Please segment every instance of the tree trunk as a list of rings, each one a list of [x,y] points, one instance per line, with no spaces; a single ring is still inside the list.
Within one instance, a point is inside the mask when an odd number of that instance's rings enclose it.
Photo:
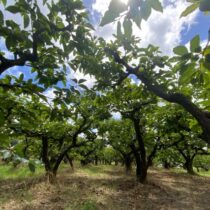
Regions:
[[[141,161],[140,163],[137,163],[136,171],[136,175],[137,181],[138,181],[143,184],[145,184],[147,180],[147,169],[148,169],[146,165],[144,163],[143,165]]]
[[[131,174],[132,168],[132,160],[130,156],[128,155],[127,155],[124,157],[125,169],[126,174]]]
[[[164,161],[163,164],[164,169],[170,169],[171,168],[171,164],[167,161]]]
[[[184,165],[184,166],[186,169],[188,174],[193,175],[195,175],[195,173],[193,169],[193,160],[191,159],[187,159]]]
[[[135,74],[145,85],[149,91],[153,92],[156,95],[163,99],[164,99],[169,102],[178,104],[180,105],[188,112],[194,117],[195,117],[198,122],[202,128],[203,130],[203,138],[209,145],[210,143],[210,112],[201,110],[198,106],[191,102],[191,100],[184,95],[180,93],[175,93],[177,92],[172,93],[168,92],[161,88],[161,86],[156,83],[146,76],[145,72],[141,72],[134,70],[136,71],[131,70],[130,74],[131,73]]]
[[[95,165],[98,165],[98,156],[95,156]]]
[[[74,172],[73,158],[69,157],[68,153],[67,155],[66,153],[66,157],[68,161],[73,172]]]
[[[56,184],[57,183],[56,174],[57,176],[57,171],[49,170],[51,171],[47,171],[46,173],[47,181],[51,184]]]
[[[140,71],[139,68],[133,67],[128,65],[126,61],[119,57],[118,53],[117,53],[111,50],[109,50],[109,52],[114,58],[117,63],[121,64],[126,67],[127,73],[124,74],[122,78],[118,81],[119,85],[125,78],[131,74],[133,74],[145,85],[148,90],[163,99],[171,103],[175,103],[180,105],[196,119],[202,128],[203,132],[203,138],[209,145],[210,143],[210,112],[206,110],[205,111],[201,109],[195,104],[186,96],[178,92],[174,92],[166,90],[160,85],[156,82],[156,80],[152,78],[147,76],[147,71]]]
[[[140,183],[144,184],[146,182],[147,176],[147,169],[148,169],[147,165],[146,156],[146,152],[144,143],[140,128],[140,119],[137,119],[133,118],[134,127],[136,135],[136,137],[139,147],[139,152],[137,152],[138,156],[137,161],[137,179]]]
[[[136,175],[137,181],[143,184],[145,184],[147,180],[147,172],[148,166],[147,168],[146,162],[143,162],[141,156],[141,155],[136,148],[134,144],[133,145],[132,143],[131,148],[133,152],[136,164]]]

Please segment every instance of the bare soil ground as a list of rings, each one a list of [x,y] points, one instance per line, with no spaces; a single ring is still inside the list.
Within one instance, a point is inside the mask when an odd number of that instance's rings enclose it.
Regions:
[[[43,176],[21,180],[9,180],[0,182],[0,209],[9,210],[142,210],[157,210],[161,209],[166,210],[200,210],[210,210],[210,178],[197,176],[190,176],[186,174],[154,169],[149,171],[148,180],[148,184],[144,185],[137,183],[134,175],[127,176],[123,174],[123,169],[118,167],[102,167],[94,167],[90,170],[87,168],[83,169],[79,169],[73,173],[70,169],[66,169],[58,174],[58,183],[54,185],[47,184]]]

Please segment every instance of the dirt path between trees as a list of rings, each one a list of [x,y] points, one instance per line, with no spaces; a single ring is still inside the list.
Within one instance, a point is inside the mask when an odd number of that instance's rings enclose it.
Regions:
[[[42,177],[33,179],[14,181],[9,180],[0,183],[0,209],[9,210],[142,210],[157,210],[161,209],[166,210],[210,210],[210,178],[206,178],[197,176],[191,176],[181,173],[176,173],[168,171],[150,170],[147,185],[143,185],[136,182],[134,176],[124,176],[121,168],[104,168],[102,169],[95,167],[93,171],[87,168],[84,170],[77,170],[74,174],[70,170],[66,170],[59,173],[57,184],[53,186],[45,182]]]

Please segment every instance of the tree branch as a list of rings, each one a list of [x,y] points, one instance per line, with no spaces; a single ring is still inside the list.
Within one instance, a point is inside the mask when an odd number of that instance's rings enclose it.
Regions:
[[[210,114],[208,111],[204,111],[202,110],[188,99],[186,96],[180,93],[174,92],[168,92],[162,88],[159,84],[155,82],[150,78],[146,75],[146,71],[140,72],[139,70],[139,66],[137,67],[132,67],[128,65],[126,61],[119,56],[118,53],[110,49],[106,49],[106,50],[109,54],[113,56],[114,60],[119,64],[123,65],[125,67],[128,74],[132,74],[136,75],[139,80],[145,85],[148,90],[152,92],[156,95],[164,99],[169,102],[178,104],[180,105],[194,117],[195,117],[201,126],[203,130],[203,138],[206,142],[210,144]]]

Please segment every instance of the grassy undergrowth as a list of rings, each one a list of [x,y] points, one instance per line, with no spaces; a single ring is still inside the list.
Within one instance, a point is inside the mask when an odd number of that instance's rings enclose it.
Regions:
[[[8,164],[8,165],[3,164],[1,165],[0,166],[0,180],[13,179],[23,179],[29,177],[35,177],[44,174],[44,168],[42,165],[38,165],[36,166],[36,170],[34,173],[30,171],[27,165],[22,165],[15,168],[12,164]],[[98,165],[100,166],[91,165],[86,166],[82,167],[81,168],[77,162],[75,165],[75,170],[76,170],[82,173],[85,173],[91,176],[99,176],[107,170],[107,169],[110,170],[114,169],[116,167],[113,165],[108,165],[110,166],[104,165]],[[196,169],[195,171],[198,175],[206,177],[210,177],[210,171],[204,171],[196,172]],[[184,169],[180,168],[173,168],[169,170],[176,173],[181,173],[186,174],[186,172]],[[62,164],[60,168],[61,171],[69,168],[69,165],[67,164]],[[163,170],[162,168],[158,168],[157,170]]]
[[[62,164],[57,177],[58,182],[54,185],[51,185],[44,180],[40,175],[44,174],[43,166],[38,167],[35,174],[30,172],[27,166],[24,166],[13,169],[11,165],[0,165],[0,209],[11,210],[27,209],[38,210],[47,210],[51,209],[56,210],[113,210],[117,209],[122,210],[137,209],[141,210],[150,209],[209,209],[208,197],[210,192],[210,179],[197,176],[196,177],[188,176],[184,170],[180,169],[167,170],[155,168],[150,169],[148,175],[149,182],[145,186],[137,183],[135,177],[135,169],[131,175],[126,176],[123,167],[111,165],[90,165],[82,167],[76,162],[74,174],[68,164]],[[202,174],[209,176],[210,172]],[[26,179],[31,176],[36,177],[31,179]]]
[[[28,166],[23,165],[15,167],[14,168],[12,164],[7,164],[9,165],[0,165],[0,180],[11,179],[20,179],[30,177],[34,177],[44,173],[44,168],[41,166],[37,166],[35,171],[34,173],[29,170]]]
[[[27,165],[23,165],[15,167],[14,168],[12,164],[5,165],[7,164],[4,164],[0,165],[0,180],[13,179],[23,179],[29,177],[35,177],[44,174],[44,168],[42,165],[38,165],[36,166],[36,170],[34,173],[30,171]],[[90,166],[80,167],[78,163],[74,164],[76,165],[75,169],[82,173],[84,172],[85,173],[91,176],[100,176],[100,174],[105,172],[107,169],[111,170],[115,168],[114,164],[109,166],[105,165],[101,165],[97,166],[93,165]],[[172,172],[178,173],[182,173],[185,174],[186,172],[184,169],[180,168],[173,168],[169,170]],[[196,169],[195,171],[196,173],[201,176],[210,177],[210,171],[204,171],[196,172]],[[68,169],[69,167],[70,166],[66,164],[62,164],[60,168],[60,170]],[[157,170],[163,170],[162,168],[158,168]]]

